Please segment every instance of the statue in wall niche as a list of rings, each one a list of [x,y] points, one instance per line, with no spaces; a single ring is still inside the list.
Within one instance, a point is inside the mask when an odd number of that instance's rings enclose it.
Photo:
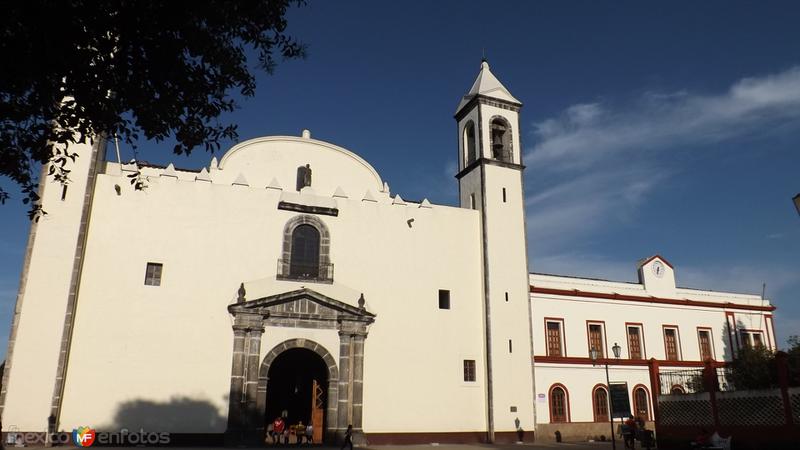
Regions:
[[[297,168],[297,176],[296,187],[297,191],[301,191],[302,187],[311,186],[312,178],[312,171],[309,164],[304,165]]]

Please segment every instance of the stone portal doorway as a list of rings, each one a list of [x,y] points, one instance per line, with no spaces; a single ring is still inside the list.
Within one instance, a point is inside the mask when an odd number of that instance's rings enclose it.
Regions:
[[[269,368],[266,395],[265,419],[271,421],[285,413],[284,419],[288,425],[295,425],[301,421],[305,424],[313,424],[314,443],[321,443],[323,439],[325,426],[324,414],[326,409],[328,378],[328,368],[321,356],[311,350],[303,348],[293,348],[282,352],[272,363]]]
[[[362,432],[364,344],[368,333],[368,326],[374,322],[375,315],[366,310],[363,294],[356,300],[358,306],[353,306],[304,287],[300,289],[247,301],[245,288],[243,283],[238,292],[237,302],[227,306],[233,317],[233,350],[226,445],[262,445],[266,426],[274,417],[267,416],[284,407],[270,405],[267,411],[268,385],[271,376],[282,377],[287,368],[272,373],[271,368],[283,353],[296,349],[304,349],[316,354],[316,358],[286,355],[287,362],[296,357],[295,365],[312,367],[310,380],[317,379],[320,397],[314,397],[317,402],[312,408],[310,389],[305,400],[298,399],[298,406],[287,410],[291,414],[300,411],[291,419],[307,421],[313,411],[322,425],[317,428],[326,443],[331,444],[341,440],[349,423],[353,426],[354,436]],[[284,341],[265,353],[260,365],[262,335],[274,327],[320,330],[336,330],[338,337],[338,358],[314,340],[299,337]],[[292,375],[286,375],[285,388],[275,387],[273,391],[287,390],[294,392]],[[320,372],[315,367],[321,358],[325,369],[322,377],[314,378]],[[283,394],[275,394],[278,403]],[[281,363],[292,367],[292,362]],[[319,420],[319,409],[324,411]],[[298,395],[302,387],[298,384]],[[299,417],[308,413],[309,417]]]

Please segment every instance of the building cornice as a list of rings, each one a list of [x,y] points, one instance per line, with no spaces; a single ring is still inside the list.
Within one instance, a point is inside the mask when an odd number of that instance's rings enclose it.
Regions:
[[[537,294],[545,294],[575,297],[582,297],[647,303],[699,307],[704,307],[726,309],[733,309],[755,311],[774,311],[776,306],[766,306],[750,305],[728,302],[715,302],[695,300],[631,295],[612,293],[601,293],[588,291],[548,288],[538,287],[530,285],[530,293]]]
[[[455,120],[459,121],[469,113],[476,104],[482,104],[512,111],[519,112],[523,104],[495,98],[480,94],[475,94],[463,107],[458,110],[454,116]]]
[[[574,365],[602,365],[607,364],[613,366],[638,366],[647,367],[651,360],[637,359],[628,359],[600,358],[595,361],[588,357],[571,357],[555,356],[537,355],[533,357],[535,363],[569,364]],[[664,360],[655,360],[661,367],[705,367],[705,361],[686,361]],[[722,361],[711,361],[712,367],[723,367],[727,364]]]
[[[483,165],[491,165],[508,168],[520,170],[521,171],[525,169],[525,166],[523,165],[512,163],[491,159],[481,157],[469,164],[465,168],[455,175],[455,178],[460,179],[476,167]]]

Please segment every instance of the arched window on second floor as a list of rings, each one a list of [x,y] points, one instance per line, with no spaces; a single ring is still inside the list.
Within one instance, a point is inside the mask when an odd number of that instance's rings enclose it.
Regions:
[[[490,126],[491,134],[490,133],[491,140],[492,158],[498,160],[506,162],[513,162],[511,132],[511,128],[507,121],[500,117],[496,117],[491,120]]]
[[[594,388],[592,396],[594,417],[594,422],[609,422],[608,397],[608,393],[606,389],[603,385],[598,385]]]
[[[296,226],[292,234],[291,241],[291,255],[289,271],[290,276],[294,278],[318,278],[320,271],[320,233],[314,226],[307,224]]]
[[[313,215],[303,214],[289,219],[283,229],[282,255],[278,261],[277,279],[296,280],[329,283],[333,281],[333,265],[330,259],[331,237],[327,227],[321,219]]]
[[[465,153],[466,157],[465,166],[469,164],[477,159],[477,151],[475,131],[475,127],[473,122],[469,121],[464,128],[463,144],[465,148],[466,152]]]

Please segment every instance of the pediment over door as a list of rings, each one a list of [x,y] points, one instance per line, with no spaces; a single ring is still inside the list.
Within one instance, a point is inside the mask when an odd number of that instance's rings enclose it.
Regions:
[[[264,325],[292,327],[341,329],[343,323],[365,326],[373,323],[376,316],[365,309],[363,294],[357,299],[351,299],[359,306],[354,306],[348,303],[332,298],[306,287],[300,289],[251,300],[245,298],[244,286],[239,289],[239,297],[237,302],[228,306],[228,311],[239,320],[248,318],[252,321],[261,320]]]

